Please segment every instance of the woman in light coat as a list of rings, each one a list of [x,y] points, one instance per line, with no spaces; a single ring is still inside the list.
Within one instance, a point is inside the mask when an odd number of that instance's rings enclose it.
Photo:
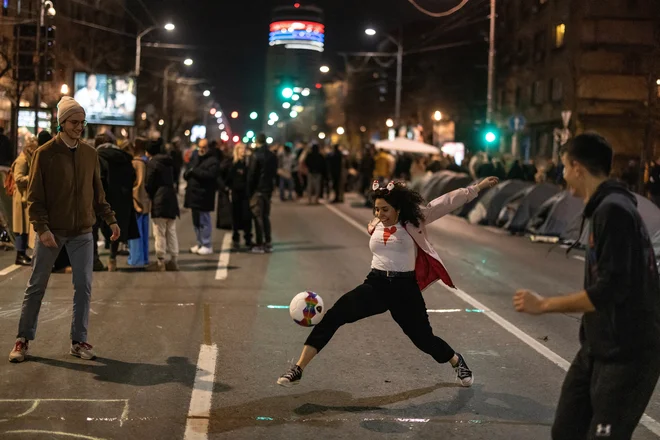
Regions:
[[[31,265],[31,258],[26,255],[27,247],[34,248],[35,238],[35,233],[30,223],[29,219],[27,199],[27,193],[30,167],[34,153],[38,146],[36,138],[32,137],[26,143],[23,151],[13,163],[12,168],[15,184],[15,189],[13,195],[13,227],[15,238],[15,245],[17,253],[15,264],[25,266]]]

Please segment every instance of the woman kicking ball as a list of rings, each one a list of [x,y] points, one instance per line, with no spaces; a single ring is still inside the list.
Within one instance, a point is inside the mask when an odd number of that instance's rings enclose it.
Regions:
[[[418,193],[397,182],[391,182],[384,188],[379,186],[378,181],[373,182],[375,219],[367,226],[371,237],[369,245],[373,255],[371,270],[362,285],[343,295],[328,311],[320,323],[316,325],[307,339],[298,362],[277,380],[278,385],[290,386],[299,382],[307,365],[326,345],[341,326],[388,311],[404,332],[420,350],[430,355],[440,364],[450,362],[462,386],[469,387],[473,382],[473,375],[461,354],[454,351],[446,341],[434,335],[428,317],[422,291],[440,278],[447,286],[455,287],[439,256],[428,240],[426,226],[474,199],[481,190],[495,186],[498,182],[497,177],[488,177],[476,185],[456,190],[440,197],[423,206],[424,200]]]

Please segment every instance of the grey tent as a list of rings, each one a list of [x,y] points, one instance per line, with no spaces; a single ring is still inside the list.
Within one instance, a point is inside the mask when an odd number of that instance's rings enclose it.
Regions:
[[[462,173],[455,173],[454,175],[447,179],[443,181],[443,185],[441,188],[441,194],[445,194],[458,189],[466,187],[471,184],[472,179],[468,174]]]
[[[514,195],[523,189],[531,186],[531,183],[519,180],[508,180],[499,184],[493,188],[486,194],[480,200],[468,214],[468,221],[473,224],[482,224],[495,225],[500,212],[505,203]]]
[[[438,197],[443,194],[442,189],[446,181],[454,177],[457,173],[450,171],[445,170],[434,173],[428,181],[426,181],[420,193],[425,200],[430,201]]]
[[[468,215],[481,199],[491,188],[487,188],[482,190],[481,190],[476,198],[462,206],[462,207],[453,212],[453,214],[462,217],[467,218]],[[475,185],[479,183],[482,179],[478,179],[473,181],[466,185],[467,186]]]
[[[500,214],[497,224],[513,233],[520,233],[525,231],[525,227],[529,220],[541,207],[548,199],[555,195],[560,191],[560,187],[556,185],[548,183],[541,183],[524,189],[512,197],[505,205]]]
[[[648,199],[636,193],[635,195],[638,204],[637,209],[641,216],[648,231],[650,237],[656,237],[660,231],[660,209],[652,202]],[[561,239],[566,242],[572,243],[579,239],[580,245],[582,247],[586,246],[589,227],[589,222],[585,220],[582,236],[578,237],[582,220],[582,216],[578,215],[565,231],[561,235]]]
[[[584,207],[584,202],[579,198],[571,195],[569,191],[562,191],[547,200],[530,219],[526,226],[526,231],[534,235],[553,236],[558,237],[567,229],[570,224],[580,217]],[[579,227],[579,220],[576,226]]]

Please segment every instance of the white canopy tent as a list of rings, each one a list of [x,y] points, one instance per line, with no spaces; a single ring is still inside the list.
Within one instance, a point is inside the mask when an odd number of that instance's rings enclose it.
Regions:
[[[378,141],[375,145],[376,149],[381,149],[393,151],[398,151],[404,153],[431,154],[439,154],[441,150],[434,146],[400,137],[391,141],[389,140]]]

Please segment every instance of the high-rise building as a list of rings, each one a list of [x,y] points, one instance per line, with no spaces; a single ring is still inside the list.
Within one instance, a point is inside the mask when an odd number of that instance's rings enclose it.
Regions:
[[[310,139],[319,127],[323,112],[321,94],[321,89],[317,88],[319,83],[325,32],[323,21],[323,11],[315,6],[297,3],[274,8],[270,25],[269,46],[267,57],[265,102],[265,116],[264,129],[272,137],[281,141],[290,141],[298,139]]]

